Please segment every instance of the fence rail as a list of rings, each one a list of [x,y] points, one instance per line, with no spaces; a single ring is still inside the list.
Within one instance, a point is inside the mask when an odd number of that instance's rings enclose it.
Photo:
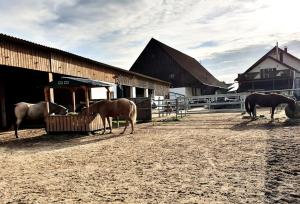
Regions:
[[[171,115],[173,113],[177,119],[178,116],[183,116],[189,113],[196,113],[219,112],[245,112],[245,100],[248,95],[252,93],[248,92],[244,92],[242,93],[219,94],[215,95],[206,95],[187,97],[183,97],[181,96],[175,99],[152,100],[152,114],[157,114],[158,117]],[[285,95],[290,97],[294,97],[296,95],[300,95],[300,88],[298,89],[285,89],[283,90],[255,91],[261,93],[277,93]]]

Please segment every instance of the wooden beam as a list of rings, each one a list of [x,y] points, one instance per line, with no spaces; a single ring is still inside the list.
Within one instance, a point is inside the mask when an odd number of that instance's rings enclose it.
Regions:
[[[72,89],[72,98],[73,112],[77,111],[76,110],[76,92],[75,94],[76,90],[77,89]]]
[[[48,116],[49,115],[50,109],[49,105],[50,95],[50,91],[49,87],[45,87],[44,89],[44,93],[46,104],[46,108]]]
[[[54,102],[54,92],[53,88],[50,88],[50,101],[53,102]],[[47,81],[52,82],[53,80],[53,73],[48,72],[50,73],[48,73],[48,78],[49,80]]]
[[[109,87],[105,87],[107,90],[107,100],[110,100],[111,99],[110,95],[110,91]]]
[[[89,88],[88,87],[84,87],[85,94],[86,106],[87,107],[89,107]]]

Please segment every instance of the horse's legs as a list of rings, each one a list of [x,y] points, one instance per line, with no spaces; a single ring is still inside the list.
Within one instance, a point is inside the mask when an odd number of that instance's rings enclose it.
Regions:
[[[125,130],[126,131],[128,124],[128,119],[126,119],[126,122],[125,127],[123,131],[123,132],[120,133],[123,134],[124,134]]]
[[[271,114],[271,120],[275,119],[274,118],[274,115],[275,107],[272,107]]]
[[[256,116],[255,104],[251,103],[250,104],[250,118],[251,116],[253,120]],[[251,115],[252,112],[252,117]]]
[[[108,116],[107,119],[110,131],[109,133],[112,133],[112,129],[110,119]]]
[[[106,118],[105,117],[101,117],[104,129],[103,130],[102,134],[104,134],[106,130],[106,119],[105,121]]]
[[[133,121],[130,117],[129,119],[131,126],[131,128],[132,130],[130,134],[133,134],[134,132],[134,126]]]
[[[19,126],[22,121],[22,119],[17,119],[17,120],[14,126],[15,131],[15,135],[17,139],[18,137],[18,132],[17,134]]]

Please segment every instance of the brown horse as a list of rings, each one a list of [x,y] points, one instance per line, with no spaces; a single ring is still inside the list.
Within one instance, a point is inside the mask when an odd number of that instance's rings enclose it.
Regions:
[[[107,119],[109,125],[110,131],[110,133],[112,133],[112,129],[109,117],[117,117],[121,116],[122,117],[126,120],[126,124],[122,134],[125,132],[128,125],[128,120],[131,124],[131,135],[134,131],[134,125],[136,121],[137,113],[137,111],[135,103],[125,98],[120,98],[122,99],[110,100],[104,100],[97,102],[93,104],[88,108],[84,109],[81,114],[95,114],[99,113],[102,119],[102,120],[104,127],[102,134],[104,134],[106,130],[106,123],[105,119]]]
[[[293,111],[295,108],[296,103],[294,99],[287,97],[283,95],[273,93],[269,94],[255,93],[253,93],[246,97],[245,102],[245,106],[246,110],[251,117],[251,113],[252,114],[252,118],[256,118],[256,105],[258,105],[262,107],[272,107],[271,117],[272,121],[274,117],[274,112],[276,107],[280,104],[288,104],[288,105]]]
[[[47,111],[47,106],[46,102],[43,101],[38,103],[34,104],[24,102],[20,102],[16,104],[15,103],[15,108],[14,110],[16,118],[15,129],[15,135],[17,139],[18,137],[18,133],[17,133],[19,126],[23,119],[36,120],[44,119],[44,122],[48,114]],[[56,113],[54,114],[65,115],[68,111],[68,109],[62,106],[55,103],[49,102],[49,114]]]

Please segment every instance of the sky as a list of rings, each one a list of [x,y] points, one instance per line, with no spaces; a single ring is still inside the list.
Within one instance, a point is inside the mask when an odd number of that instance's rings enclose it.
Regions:
[[[107,64],[129,70],[150,39],[154,38],[196,59],[211,73],[218,79],[229,83],[233,82],[238,73],[242,73],[278,43],[281,48],[287,46],[290,53],[300,59],[300,0],[183,0],[37,0],[0,0],[0,32],[9,35],[69,52]]]

